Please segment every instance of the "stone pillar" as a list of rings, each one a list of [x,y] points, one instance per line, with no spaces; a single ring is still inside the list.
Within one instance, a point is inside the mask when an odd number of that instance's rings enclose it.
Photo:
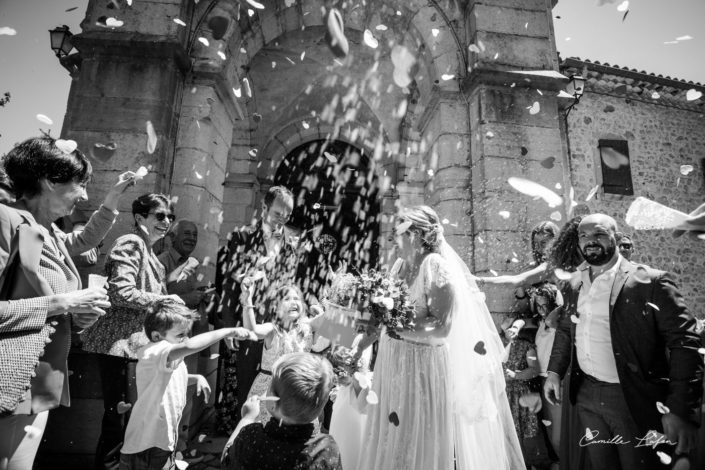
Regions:
[[[567,169],[559,124],[559,112],[556,94],[563,84],[560,79],[523,75],[514,71],[557,71],[558,67],[551,15],[552,0],[469,0],[465,16],[468,40],[469,74],[462,85],[467,96],[470,119],[469,154],[471,160],[474,246],[473,269],[478,275],[487,276],[493,271],[501,274],[519,272],[530,268],[530,230],[538,222],[548,219],[557,210],[561,218],[559,225],[566,219],[563,207],[551,208],[544,202],[519,193],[508,185],[507,180],[510,176],[525,178],[541,184],[561,195],[569,189],[563,186]],[[512,289],[487,287],[489,309],[496,313],[510,312],[515,302]],[[500,216],[501,211],[509,212],[509,217]],[[550,163],[544,160],[555,157]]]
[[[139,195],[149,192],[169,192],[181,96],[187,62],[185,52],[186,29],[173,22],[170,18],[188,18],[192,3],[188,0],[142,0],[129,7],[123,3],[121,9],[108,9],[106,1],[90,0],[82,27],[83,32],[72,39],[81,56],[80,71],[72,82],[62,134],[64,138],[76,140],[82,150],[91,157],[94,175],[88,189],[90,200],[81,208],[90,211],[95,210],[120,173],[146,166],[151,170],[144,180],[129,190],[122,200],[119,221],[105,240],[106,252],[114,239],[130,230],[132,225],[131,202]],[[158,143],[153,153],[147,152],[147,121],[152,123],[158,137]],[[116,148],[113,152],[93,152],[95,145],[114,143]],[[106,18],[113,18],[123,22],[122,26],[103,26]]]

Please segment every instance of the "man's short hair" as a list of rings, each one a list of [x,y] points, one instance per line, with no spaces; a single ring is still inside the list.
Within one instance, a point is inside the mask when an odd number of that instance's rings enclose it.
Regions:
[[[272,378],[272,390],[279,399],[277,406],[282,415],[297,424],[305,424],[314,421],[320,414],[328,400],[333,378],[333,370],[331,365],[326,359],[314,354],[301,352],[285,355],[274,364]]]
[[[152,303],[147,309],[147,313],[144,322],[144,327],[146,335],[151,342],[153,332],[158,332],[163,335],[174,326],[188,323],[192,324],[199,316],[195,311],[188,308],[182,303],[170,298],[166,298]]]
[[[264,198],[264,203],[267,208],[271,207],[271,205],[275,199],[280,198],[285,200],[289,199],[293,202],[294,198],[293,194],[288,188],[281,186],[271,186],[268,190]]]

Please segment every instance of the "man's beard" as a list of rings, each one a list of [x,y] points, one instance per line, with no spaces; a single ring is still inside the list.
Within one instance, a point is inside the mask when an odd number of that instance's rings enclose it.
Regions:
[[[589,245],[580,250],[586,262],[591,265],[596,266],[601,266],[609,262],[613,257],[616,251],[616,245],[610,246],[606,249],[600,245]],[[584,250],[588,248],[599,248],[601,252],[587,254]]]

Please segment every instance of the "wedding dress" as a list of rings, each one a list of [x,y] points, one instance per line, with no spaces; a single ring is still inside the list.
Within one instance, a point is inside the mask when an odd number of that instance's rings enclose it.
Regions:
[[[380,399],[377,405],[369,407],[367,425],[358,470],[519,470],[525,467],[507,399],[501,357],[504,349],[484,299],[466,265],[446,242],[442,240],[440,252],[425,257],[409,290],[410,299],[415,302],[417,312],[426,307],[430,290],[450,284],[453,294],[450,334],[445,338],[395,339],[382,332],[372,386]]]

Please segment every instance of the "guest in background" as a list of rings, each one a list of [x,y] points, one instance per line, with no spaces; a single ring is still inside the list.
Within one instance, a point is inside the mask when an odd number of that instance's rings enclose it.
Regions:
[[[108,468],[118,462],[129,410],[136,399],[135,374],[136,350],[147,342],[143,327],[146,310],[153,302],[170,297],[182,303],[178,296],[167,294],[165,282],[166,276],[165,269],[152,250],[154,243],[164,237],[174,217],[170,200],[166,195],[150,193],[139,197],[131,204],[134,223],[133,233],[121,236],[115,241],[106,261],[105,271],[108,278],[108,293],[112,307],[96,323],[83,333],[84,349],[98,354],[103,392],[104,410],[101,435],[96,452],[96,468]]]
[[[15,201],[15,197],[12,189],[12,185],[4,170],[0,167],[0,204],[9,204]]]
[[[90,327],[109,305],[107,292],[101,288],[84,289],[71,257],[95,246],[103,239],[115,221],[119,200],[126,188],[134,183],[135,174],[131,172],[121,174],[117,183],[109,190],[101,207],[89,220],[83,233],[65,234],[52,222],[71,213],[78,202],[87,200],[86,185],[92,173],[91,165],[82,152],[76,149],[70,152],[58,147],[55,140],[49,137],[30,138],[16,146],[3,158],[3,164],[16,200],[11,207],[0,204],[0,358],[0,469],[30,470],[45,428],[49,410],[69,403],[67,356],[69,351],[71,324],[79,328]]]
[[[616,237],[620,253],[623,258],[630,261],[634,253],[634,245],[632,240],[630,236],[622,233],[618,232]]]

